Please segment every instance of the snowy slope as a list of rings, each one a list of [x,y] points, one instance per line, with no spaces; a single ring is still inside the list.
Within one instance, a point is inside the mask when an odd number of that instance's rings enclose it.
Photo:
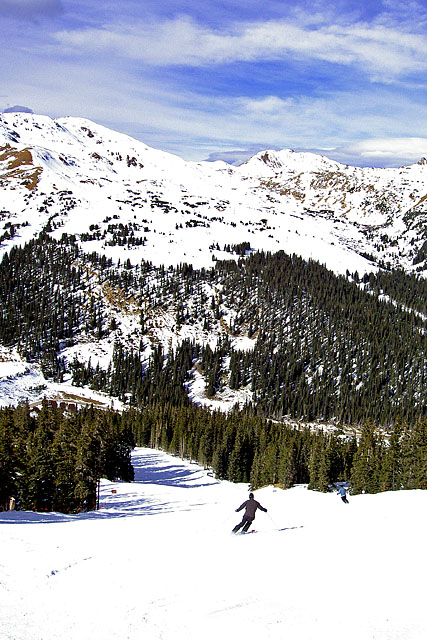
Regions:
[[[4,640],[187,640],[243,637],[249,640],[314,640],[424,640],[427,633],[424,584],[426,570],[425,539],[427,499],[426,491],[410,491],[350,497],[350,505],[344,505],[336,495],[311,492],[300,486],[286,491],[268,487],[256,492],[256,497],[269,511],[256,514],[256,535],[232,536],[229,531],[241,516],[233,511],[247,498],[247,486],[216,481],[206,470],[157,451],[137,448],[133,456],[137,480],[131,484],[102,482],[100,511],[76,516],[22,512],[0,512],[0,637]]]
[[[2,187],[1,222],[15,225],[13,238],[3,238],[2,251],[27,240],[50,222],[54,235],[76,234],[78,239],[91,228],[93,238],[82,243],[85,249],[104,253],[115,260],[128,258],[135,264],[143,258],[165,266],[187,262],[197,267],[212,265],[212,258],[231,257],[223,246],[248,242],[253,249],[275,251],[280,249],[318,260],[337,272],[371,271],[379,260],[409,269],[423,242],[421,230],[425,226],[424,199],[427,195],[427,166],[423,163],[400,169],[364,169],[346,166],[311,153],[296,153],[290,150],[261,152],[239,167],[231,167],[222,162],[186,162],[176,156],[153,149],[140,142],[84,119],[67,117],[53,120],[45,116],[13,113],[0,115],[0,183]],[[111,224],[133,224],[135,236],[144,241],[143,245],[128,247],[111,246]]]
[[[37,362],[27,362],[19,354],[16,348],[6,348],[0,345],[0,408],[15,406],[27,402],[31,405],[39,405],[44,397],[56,401],[58,405],[62,402],[67,404],[76,404],[81,407],[93,405],[95,407],[105,409],[112,408],[119,411],[124,410],[124,404],[117,399],[101,392],[96,392],[90,389],[73,386],[68,378],[62,383],[58,383],[45,379],[40,366]],[[85,354],[86,358],[91,357],[92,352],[87,350]]]
[[[84,119],[67,117],[54,120],[46,116],[21,113],[0,114],[0,257],[16,245],[22,245],[45,229],[57,239],[71,233],[84,252],[102,254],[117,262],[139,264],[142,259],[166,266],[186,263],[209,268],[218,259],[237,259],[236,245],[244,243],[253,250],[283,251],[320,261],[337,273],[357,271],[361,274],[389,265],[424,274],[427,264],[427,163],[396,169],[374,169],[345,166],[318,155],[285,150],[260,152],[237,168],[223,163],[189,162]],[[138,349],[140,338],[139,314],[143,312],[152,322],[144,356],[149,357],[151,344],[163,343],[165,349],[174,348],[186,338],[214,347],[222,330],[218,323],[208,334],[199,325],[178,327],[174,310],[155,310],[145,307],[142,300],[125,308],[110,301],[100,274],[90,270],[90,294],[104,301],[106,327],[113,321],[119,328],[98,341],[85,335],[60,355],[69,363],[75,358],[107,369],[116,340]],[[55,397],[71,392],[44,379],[38,364],[25,362],[13,348],[0,351],[0,407],[25,400],[38,401],[45,394]],[[251,399],[249,390],[211,399],[205,398],[205,381],[195,371],[187,389],[193,401],[224,409]],[[252,349],[254,341],[245,336],[233,338],[236,349]],[[217,293],[207,282],[204,289],[208,300]],[[221,309],[225,323],[231,324],[227,309]],[[79,390],[80,397],[88,394]]]

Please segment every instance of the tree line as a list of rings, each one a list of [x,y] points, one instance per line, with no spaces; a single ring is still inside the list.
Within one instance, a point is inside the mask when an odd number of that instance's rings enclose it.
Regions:
[[[19,509],[73,513],[95,509],[97,505],[97,488],[100,477],[133,481],[131,451],[135,445],[156,448],[198,463],[211,470],[219,479],[247,483],[254,489],[271,484],[285,488],[304,483],[312,490],[329,491],[338,482],[350,482],[353,494],[405,489],[427,489],[427,419],[420,419],[413,425],[400,421],[387,439],[369,420],[365,423],[359,436],[348,436],[339,428],[332,432],[293,427],[244,411],[235,410],[227,414],[190,405],[179,406],[161,401],[142,408],[128,410],[122,414],[88,408],[70,416],[44,402],[39,414],[35,415],[27,406],[0,410],[0,505],[4,507],[10,496],[14,496]]]
[[[233,411],[228,414],[193,406],[177,407],[163,402],[133,412],[131,419],[136,443],[140,446],[159,448],[172,454],[195,461],[211,469],[218,478],[236,482],[248,482],[254,489],[271,484],[287,488],[297,484],[307,484],[311,490],[328,491],[337,482],[350,482],[353,494],[405,489],[427,489],[427,419],[420,419],[413,425],[400,420],[388,438],[370,420],[365,423],[359,436],[349,436],[339,427],[332,432],[315,429],[290,427],[281,422],[273,421],[246,411]]]
[[[97,505],[97,492],[98,482],[101,477],[130,481],[134,478],[131,460],[131,452],[135,445],[132,431],[124,418],[116,412],[96,410],[92,408],[83,409],[73,415],[68,415],[44,401],[39,413],[35,413],[28,405],[0,410],[0,507],[4,507],[9,497],[15,497],[17,509],[41,511],[58,511],[68,513],[93,510]]]

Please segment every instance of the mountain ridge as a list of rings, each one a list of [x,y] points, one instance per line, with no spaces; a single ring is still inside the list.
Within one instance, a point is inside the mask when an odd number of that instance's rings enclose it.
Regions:
[[[207,267],[212,260],[225,258],[223,244],[248,242],[253,250],[284,251],[319,260],[338,273],[357,270],[363,273],[388,265],[408,271],[424,270],[424,264],[414,264],[423,243],[417,230],[426,223],[427,169],[422,163],[396,169],[365,169],[344,165],[315,154],[289,150],[260,152],[237,168],[222,162],[186,162],[177,156],[151,148],[143,143],[81,118],[66,117],[57,119],[25,113],[13,113],[0,115],[0,135],[2,139],[0,181],[3,188],[3,220],[29,225],[23,239],[33,236],[52,219],[59,233],[86,233],[91,225],[98,225],[100,234],[107,233],[105,218],[116,216],[124,225],[134,221],[141,227],[134,234],[146,242],[126,255],[134,265],[142,258],[166,265],[184,262]],[[20,155],[25,148],[33,157],[25,169],[10,162],[11,154]],[[91,245],[117,260],[116,252],[94,238]],[[68,209],[58,194],[71,191],[74,206]],[[6,251],[14,242],[9,242],[1,248]]]

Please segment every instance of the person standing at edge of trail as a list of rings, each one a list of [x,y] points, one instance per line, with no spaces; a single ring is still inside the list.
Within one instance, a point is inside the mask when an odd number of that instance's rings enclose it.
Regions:
[[[247,532],[255,517],[255,513],[258,508],[267,513],[267,509],[262,506],[259,502],[254,499],[254,493],[249,493],[249,499],[244,502],[241,506],[235,510],[238,512],[245,508],[245,512],[241,522],[233,528],[232,533],[237,533],[239,529],[243,527],[242,532],[245,533]]]
[[[346,495],[346,490],[344,486],[340,486],[338,489],[337,495],[340,495],[341,498],[344,503],[349,504],[349,502]]]

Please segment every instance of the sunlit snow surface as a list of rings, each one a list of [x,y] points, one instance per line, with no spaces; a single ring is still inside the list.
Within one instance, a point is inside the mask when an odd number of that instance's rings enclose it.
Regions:
[[[427,491],[407,491],[350,497],[350,505],[344,505],[336,494],[320,494],[299,486],[287,491],[266,487],[254,495],[268,510],[268,514],[258,512],[255,523],[258,534],[232,536],[231,529],[241,518],[235,510],[247,497],[247,486],[217,481],[209,472],[158,451],[138,448],[133,455],[136,477],[134,484],[102,482],[100,511],[76,516],[22,512],[0,512],[0,639],[6,640],[186,640],[242,637],[251,640],[426,640],[427,622],[425,603]]]

